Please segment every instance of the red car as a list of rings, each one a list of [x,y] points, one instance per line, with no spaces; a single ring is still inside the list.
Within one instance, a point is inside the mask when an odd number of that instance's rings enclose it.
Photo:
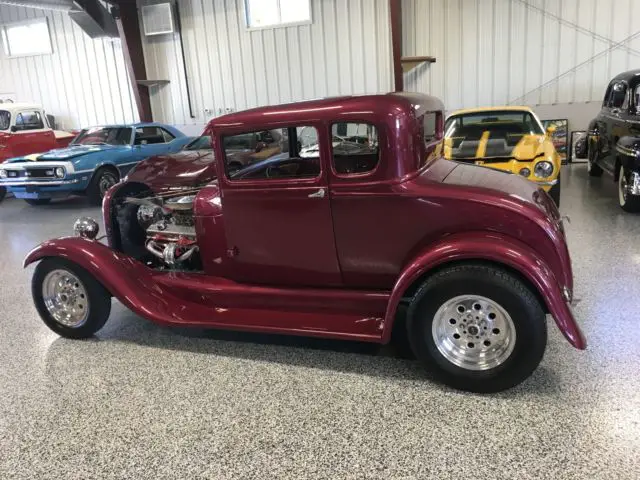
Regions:
[[[49,122],[42,107],[34,104],[18,103],[1,103],[0,108],[0,164],[13,157],[22,157],[30,154],[46,152],[53,149],[66,147],[76,136],[72,133],[54,130],[50,127]],[[5,187],[0,187],[0,201],[4,198],[6,191]]]
[[[109,191],[102,206],[109,246],[96,241],[97,223],[88,218],[77,221],[78,236],[47,241],[27,255],[25,266],[40,260],[33,278],[33,299],[44,322],[61,336],[76,338],[90,337],[108,321],[112,296],[141,316],[163,325],[188,325],[388,343],[394,330],[405,329],[415,356],[452,386],[473,391],[497,391],[519,384],[536,369],[547,343],[546,313],[550,313],[569,343],[582,350],[587,344],[572,314],[572,270],[561,218],[548,194],[517,175],[442,159],[443,105],[437,98],[418,94],[389,94],[319,100],[239,112],[213,119],[206,128],[214,152],[201,150],[148,159]],[[279,129],[289,144],[283,151],[239,169],[230,167],[230,153],[224,149],[236,136]],[[300,133],[316,129],[318,153],[301,155]],[[367,148],[337,148],[337,143],[355,138]]]

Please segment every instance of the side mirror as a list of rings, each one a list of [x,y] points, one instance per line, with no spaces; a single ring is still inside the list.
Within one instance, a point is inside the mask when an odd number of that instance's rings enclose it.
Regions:
[[[13,134],[14,133],[18,131],[18,127],[16,125],[12,125],[14,126],[11,126],[10,130]]]
[[[555,132],[557,129],[558,128],[554,125],[549,125],[546,129],[546,133],[548,136],[552,136]]]

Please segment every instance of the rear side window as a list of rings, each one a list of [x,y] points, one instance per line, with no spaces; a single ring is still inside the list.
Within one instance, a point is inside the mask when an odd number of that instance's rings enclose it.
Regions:
[[[609,103],[609,107],[614,108],[621,108],[625,103],[627,88],[626,84],[620,82],[613,85],[613,87],[611,91],[611,95]]]
[[[246,180],[281,180],[319,177],[321,171],[320,158],[317,141],[308,141],[309,137],[318,139],[316,128],[309,126],[294,126],[278,129],[249,132],[223,137],[222,144],[224,151],[224,162],[225,172],[228,178],[233,181]],[[303,145],[303,134],[306,141]]]
[[[137,127],[135,134],[135,145],[162,144],[170,142],[173,138],[170,134],[163,129],[156,127]],[[166,139],[170,136],[170,139]]]
[[[40,112],[36,111],[25,111],[17,114],[15,124],[16,128],[21,131],[30,130],[41,129],[45,128],[43,120]]]
[[[332,137],[332,155],[333,167],[336,173],[340,175],[348,176],[365,174],[374,170],[377,166],[379,162],[379,147],[378,132],[375,126],[365,123],[342,122],[333,124],[331,129]]]
[[[11,116],[10,112],[4,110],[0,110],[0,130],[7,130],[9,129]]]

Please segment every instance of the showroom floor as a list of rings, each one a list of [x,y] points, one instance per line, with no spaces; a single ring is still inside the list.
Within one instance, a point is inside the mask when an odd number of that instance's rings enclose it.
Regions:
[[[171,329],[155,326],[114,303],[111,319],[93,341],[67,341],[50,332],[38,318],[30,296],[31,268],[23,272],[20,264],[27,251],[41,240],[70,233],[74,219],[85,214],[99,216],[99,209],[88,207],[83,198],[35,208],[12,198],[0,204],[0,315],[0,479],[210,478],[266,479],[275,478],[470,478],[637,479],[640,466],[640,348],[636,337],[640,327],[640,216],[623,213],[617,205],[614,184],[607,179],[589,179],[583,164],[563,171],[562,212],[571,216],[568,234],[573,259],[577,297],[582,299],[575,310],[589,341],[588,351],[575,351],[553,326],[546,355],[535,375],[518,388],[494,396],[458,393],[433,382],[418,366],[387,347],[381,351],[368,345],[230,333]]]

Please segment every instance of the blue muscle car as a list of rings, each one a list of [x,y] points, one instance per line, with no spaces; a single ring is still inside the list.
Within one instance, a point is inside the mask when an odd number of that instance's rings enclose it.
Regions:
[[[82,130],[67,148],[52,150],[45,153],[13,158],[0,165],[0,187],[6,187],[17,198],[21,198],[33,205],[47,204],[53,199],[75,194],[85,194],[93,204],[100,205],[105,192],[120,180],[136,164],[148,157],[180,151],[194,137],[188,137],[173,127],[157,123],[139,123],[135,125],[94,127]]]

